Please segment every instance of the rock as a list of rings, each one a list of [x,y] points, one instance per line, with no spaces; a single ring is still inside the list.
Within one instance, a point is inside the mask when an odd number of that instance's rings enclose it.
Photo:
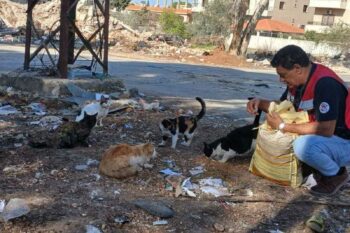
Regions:
[[[11,199],[7,205],[5,207],[1,215],[1,216],[4,220],[6,222],[9,220],[25,215],[30,212],[30,208],[29,207],[24,199],[16,198],[12,199]]]
[[[163,218],[170,218],[174,216],[174,211],[165,205],[161,203],[155,201],[140,199],[138,200],[133,201],[133,204],[138,207],[155,216],[157,216]]]
[[[219,232],[223,232],[225,229],[226,228],[222,225],[218,223],[215,223],[213,226],[215,230]]]
[[[246,62],[251,63],[255,62],[254,61],[254,59],[253,58],[250,58],[246,59]]]

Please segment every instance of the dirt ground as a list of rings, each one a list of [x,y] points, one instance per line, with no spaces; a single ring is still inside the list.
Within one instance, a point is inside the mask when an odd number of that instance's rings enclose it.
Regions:
[[[135,109],[131,111],[125,111],[110,115],[105,119],[103,127],[94,128],[89,138],[90,147],[77,147],[73,149],[34,149],[25,144],[28,133],[41,129],[40,126],[29,126],[29,122],[40,119],[42,116],[32,115],[26,106],[32,102],[39,101],[38,97],[24,96],[1,96],[1,103],[9,102],[23,113],[0,117],[1,136],[0,163],[0,200],[8,201],[12,198],[24,198],[32,209],[27,215],[5,222],[0,222],[0,232],[12,233],[25,232],[86,232],[85,225],[92,225],[104,232],[242,232],[311,232],[305,226],[305,222],[312,214],[320,212],[326,216],[326,232],[350,232],[350,186],[346,187],[338,194],[331,198],[321,198],[313,197],[301,188],[296,189],[277,185],[248,172],[250,157],[236,158],[224,164],[209,160],[202,153],[203,141],[210,142],[226,134],[236,126],[232,121],[223,117],[206,115],[199,123],[198,129],[191,146],[186,147],[179,144],[176,150],[171,149],[169,145],[163,148],[157,148],[158,157],[150,162],[154,167],[145,169],[136,176],[122,180],[107,178],[98,174],[98,166],[93,164],[85,170],[79,170],[75,166],[85,164],[89,159],[99,161],[102,153],[111,145],[119,143],[137,144],[147,141],[157,144],[161,141],[158,123],[165,117],[173,116],[181,103],[175,101],[171,103],[160,101],[165,111],[146,111]],[[196,191],[197,197],[175,196],[175,191],[168,189],[166,178],[159,171],[170,166],[167,160],[173,160],[171,168],[181,173],[185,177],[190,177],[193,184],[203,178],[222,178],[231,195],[224,197],[216,197]],[[167,220],[167,224],[158,226],[152,224],[159,219],[132,204],[135,199],[152,200],[166,205],[175,211],[175,215]],[[48,108],[48,115],[61,116],[64,112],[72,120],[77,109],[56,99],[41,100]],[[191,176],[190,169],[202,165],[205,172],[195,176]],[[199,110],[199,106],[184,106],[184,110],[191,109],[196,114]],[[123,224],[116,223],[115,219],[122,218],[129,220]]]

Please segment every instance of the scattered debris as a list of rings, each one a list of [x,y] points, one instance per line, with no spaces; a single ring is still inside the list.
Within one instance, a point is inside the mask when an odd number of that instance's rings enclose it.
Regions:
[[[127,223],[131,222],[130,221],[129,217],[124,215],[120,215],[122,216],[118,216],[114,218],[114,222],[121,225]]]
[[[96,227],[92,225],[87,225],[85,226],[86,230],[86,233],[101,233],[103,232]]]
[[[75,166],[75,170],[80,171],[84,171],[88,169],[89,167],[89,166],[84,164],[82,165],[77,165]]]
[[[206,170],[202,167],[204,166],[198,166],[193,168],[189,171],[192,176],[195,176],[199,174],[201,174]]]
[[[20,217],[29,213],[30,211],[30,209],[28,205],[24,199],[16,198],[12,198],[4,208],[0,216],[2,217],[5,222],[9,221],[9,220]]]
[[[181,174],[181,173],[176,172],[170,169],[171,168],[167,168],[162,170],[159,172],[165,175],[178,176],[182,175]]]
[[[222,179],[206,178],[207,179],[203,179],[199,180],[200,188],[200,190],[204,193],[210,194],[215,196],[216,197],[223,196],[227,196],[231,195],[226,187],[224,187],[224,183],[223,183]]]
[[[190,191],[198,188],[198,186],[193,185],[190,180],[192,178],[188,177],[190,178],[185,179],[182,184],[181,187],[182,189],[188,196],[192,197],[196,197],[196,194],[192,191]]]
[[[269,233],[284,233],[284,232],[279,230],[279,229],[275,230],[269,230]]]
[[[174,211],[165,205],[161,203],[155,201],[142,199],[137,200],[133,201],[133,204],[138,207],[155,216],[157,216],[163,218],[170,218],[174,216]]]
[[[40,103],[32,103],[27,107],[30,107],[35,115],[37,115],[41,116],[46,115],[46,106],[44,104]]]
[[[2,213],[5,207],[6,202],[4,201],[6,200],[0,200],[0,215]]]
[[[158,111],[160,108],[159,102],[160,101],[156,100],[155,101],[151,103],[147,103],[144,99],[140,98],[139,101],[140,104],[142,109],[145,110],[151,110]]]
[[[19,113],[17,109],[10,105],[4,105],[6,106],[1,106],[0,109],[0,115],[6,115],[17,114]]]
[[[168,221],[166,220],[156,220],[158,221],[154,221],[153,224],[154,226],[163,225],[167,225],[168,223]]]
[[[61,117],[53,116],[45,116],[38,121],[34,121],[30,122],[30,125],[38,125],[42,127],[48,127],[49,130],[54,130],[58,128],[62,123],[62,119]]]
[[[220,232],[224,232],[225,231],[225,227],[222,225],[218,223],[215,223],[213,226],[216,231]]]

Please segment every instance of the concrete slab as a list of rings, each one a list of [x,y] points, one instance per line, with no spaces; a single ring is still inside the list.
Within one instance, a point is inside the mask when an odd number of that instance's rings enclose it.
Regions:
[[[108,78],[102,80],[90,78],[78,79],[61,79],[53,77],[39,75],[37,72],[11,72],[6,74],[0,74],[0,86],[9,86],[14,88],[18,90],[30,92],[36,94],[43,96],[62,96],[71,95],[66,85],[69,83],[72,83],[87,91],[93,92],[104,93],[106,94],[116,92],[122,92],[126,89],[122,81],[116,77]]]

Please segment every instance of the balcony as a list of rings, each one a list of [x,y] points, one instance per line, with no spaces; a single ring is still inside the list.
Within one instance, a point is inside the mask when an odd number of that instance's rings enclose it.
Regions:
[[[319,8],[323,8],[340,9],[346,9],[347,1],[348,0],[310,0],[309,5],[309,7]]]

